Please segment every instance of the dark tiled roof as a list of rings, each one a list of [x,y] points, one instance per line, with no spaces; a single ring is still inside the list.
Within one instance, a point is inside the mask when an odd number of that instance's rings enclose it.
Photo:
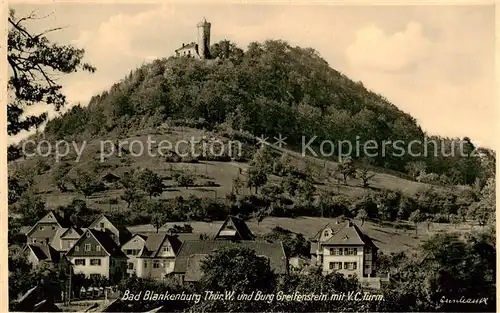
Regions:
[[[272,243],[264,241],[245,241],[235,242],[227,240],[196,240],[194,241],[185,241],[182,245],[175,261],[174,273],[186,274],[188,276],[199,277],[195,272],[188,273],[189,270],[194,271],[198,271],[198,266],[197,262],[201,259],[201,255],[207,256],[215,251],[215,250],[227,247],[241,247],[248,248],[255,251],[257,255],[264,256],[269,258],[271,267],[276,273],[281,274],[287,273],[287,261],[284,249],[281,243]]]
[[[330,228],[333,232],[335,232],[339,230],[345,226],[345,223],[338,220],[335,222],[329,223],[319,230],[314,236],[310,238],[312,242],[313,241],[318,241],[320,238],[322,233],[326,228]]]
[[[175,50],[175,52],[180,51],[184,49],[197,48],[197,44],[193,42],[188,44],[187,44]]]
[[[100,177],[102,178],[101,179],[106,181],[109,182],[114,182],[120,180],[120,177],[113,173],[109,172]]]
[[[125,254],[124,254],[115,242],[107,232],[105,232],[93,229],[89,229],[86,231],[90,231],[96,239],[107,252],[113,257],[121,257],[126,258]]]
[[[238,236],[234,239],[241,240],[253,240],[253,235],[244,220],[235,216],[229,215],[224,222],[217,233],[215,237],[216,238],[220,237],[219,236],[219,235],[226,225],[230,222],[234,225],[236,232]]]
[[[46,261],[56,262],[56,263],[60,260],[60,256],[61,257],[59,252],[49,245],[45,244],[28,244],[29,248],[32,250],[36,257],[39,261],[45,260]]]
[[[355,224],[349,221],[349,222],[345,223],[343,227],[333,234],[331,238],[321,243],[321,244],[326,245],[370,245],[375,246],[371,240],[367,235],[363,234]]]
[[[177,253],[181,245],[180,240],[176,237],[169,234],[165,232],[159,233],[148,235],[144,246],[139,253],[138,257],[153,257],[157,255],[158,251],[166,239],[169,241],[175,254]]]

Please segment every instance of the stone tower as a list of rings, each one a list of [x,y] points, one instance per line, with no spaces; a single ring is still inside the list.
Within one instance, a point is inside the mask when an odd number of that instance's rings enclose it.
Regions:
[[[203,18],[203,20],[197,24],[198,32],[198,52],[200,56],[202,59],[206,59],[210,58],[210,53],[209,49],[210,45],[210,33],[211,23],[207,22],[205,18]]]

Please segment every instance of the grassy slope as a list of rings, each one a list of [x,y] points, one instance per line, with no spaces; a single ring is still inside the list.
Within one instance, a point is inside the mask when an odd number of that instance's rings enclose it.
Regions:
[[[86,143],[84,151],[79,162],[74,162],[77,154],[73,151],[63,159],[71,163],[74,168],[80,167],[88,170],[92,168],[92,164],[101,164],[103,168],[99,169],[100,174],[110,171],[119,175],[134,168],[148,168],[165,177],[164,183],[169,188],[159,197],[164,198],[171,198],[177,196],[187,197],[191,194],[203,197],[224,197],[232,190],[232,180],[239,174],[241,168],[243,177],[248,164],[236,162],[224,162],[200,161],[200,163],[170,163],[157,156],[153,157],[146,154],[138,157],[131,157],[131,165],[124,164],[117,155],[112,156],[100,163],[100,140],[110,140],[114,142],[117,138],[103,138],[93,140]],[[51,166],[50,170],[43,174],[35,177],[38,188],[45,198],[50,209],[69,203],[73,198],[82,196],[73,191],[61,193],[52,182],[52,172],[55,168],[54,155],[46,159]],[[119,140],[140,140],[146,148],[149,134],[154,141],[168,140],[174,143],[181,139],[198,138],[210,135],[197,129],[181,128],[176,128],[168,131],[156,130],[145,130],[141,133]],[[421,188],[428,185],[408,180],[392,175],[384,173],[376,173],[370,183],[371,189],[380,190],[399,190],[409,195],[413,194]],[[88,200],[89,204],[105,211],[122,209],[127,205],[122,200],[117,204],[109,204],[107,198],[119,198],[121,190],[112,187],[109,191],[94,195]],[[368,189],[362,189],[360,179],[350,179],[347,186],[329,183],[317,185],[319,189],[331,190],[335,192],[352,196],[358,196],[368,191]],[[199,187],[179,188],[170,178],[174,171],[187,171],[197,177],[195,182]],[[306,156],[316,173],[322,173],[325,167],[333,169],[337,166],[336,162],[329,160],[321,160],[310,156]],[[35,166],[37,160],[33,158],[8,163],[10,171],[20,164]],[[299,153],[282,149],[290,154],[292,162],[296,162],[303,157]],[[209,180],[218,186],[207,186]],[[279,181],[279,177],[270,177],[274,181]],[[246,188],[241,192],[248,193]]]
[[[399,229],[395,227],[395,223],[385,223],[383,225],[369,221],[367,221],[361,226],[361,221],[356,221],[356,223],[364,233],[371,237],[375,244],[382,252],[387,254],[393,252],[405,251],[414,249],[422,242],[428,239],[433,235],[439,233],[447,233],[456,232],[461,233],[470,232],[470,226],[464,224],[456,227],[449,224],[445,224],[431,223],[428,230],[427,224],[423,223],[418,226],[418,235],[415,235],[414,225],[404,224],[409,229]],[[303,234],[307,238],[313,237],[322,227],[329,223],[335,223],[335,219],[315,217],[283,218],[273,217],[268,217],[258,224],[256,220],[251,220],[247,222],[250,229],[255,235],[263,235],[269,232],[277,226],[294,232]],[[193,228],[193,232],[198,233],[215,234],[222,223],[222,220],[210,223],[204,222],[192,222],[190,223]],[[151,225],[139,225],[128,228],[134,233],[143,233],[156,232],[156,229]],[[167,223],[170,224],[161,228],[160,231],[166,230],[176,223]],[[177,223],[181,225],[184,223]]]
[[[110,171],[119,175],[125,171],[135,168],[145,167],[153,170],[165,177],[164,184],[170,187],[159,197],[169,198],[181,195],[185,197],[191,194],[204,197],[223,197],[231,191],[233,178],[239,175],[240,168],[244,174],[249,164],[233,162],[201,162],[197,164],[189,163],[169,163],[159,157],[152,157],[146,155],[139,157],[132,157],[132,163],[128,165],[123,164],[118,156],[113,156],[102,163],[106,165],[115,164],[108,168],[100,169],[101,173]],[[413,248],[436,232],[469,231],[471,226],[466,226],[455,228],[451,225],[441,224],[433,224],[429,231],[425,225],[420,226],[418,236],[415,236],[414,230],[397,229],[389,223],[383,226],[370,222],[365,222],[361,229],[374,239],[375,244],[385,253],[401,251]],[[250,229],[256,234],[264,234],[277,226],[302,234],[308,238],[313,235],[325,225],[334,220],[327,218],[301,217],[293,219],[287,218],[267,217],[260,224],[253,220],[248,222]],[[53,157],[46,160],[52,166],[49,171],[41,175],[36,176],[37,187],[45,198],[49,208],[55,208],[59,205],[67,204],[76,197],[81,197],[78,193],[71,191],[63,194],[59,192],[52,182],[52,173],[55,163]],[[372,189],[378,189],[399,190],[410,195],[427,185],[384,173],[377,173],[371,182]],[[126,138],[130,140],[141,140],[145,145],[149,134],[154,141],[167,140],[174,142],[183,138],[200,137],[206,134],[199,130],[184,128],[177,128],[170,131],[151,130]],[[73,163],[76,157],[75,152],[64,158],[75,167],[90,169],[92,162],[96,163],[99,159],[100,139],[96,139],[87,143],[83,154],[79,162]],[[116,204],[109,204],[107,198],[119,198],[122,191],[118,189],[112,189],[93,196],[88,200],[88,204],[103,211],[118,210],[124,210],[126,202],[120,201]],[[178,188],[170,178],[172,171],[190,171],[193,175],[197,176],[196,183],[201,185],[210,180],[219,186],[213,186]],[[352,196],[360,195],[368,190],[361,188],[361,181],[357,179],[350,179],[347,186],[330,183],[318,185],[318,189],[325,189]],[[202,222],[191,222],[195,232],[211,234],[216,232],[221,222],[206,223]],[[326,166],[332,169],[336,167],[336,162],[317,159],[311,156],[306,156],[315,172],[320,174]],[[137,225],[129,228],[134,232],[155,232],[154,226],[148,225]],[[36,165],[36,159],[27,159],[9,163],[10,170],[19,164]],[[299,153],[287,150],[293,162],[297,162],[301,157]],[[279,181],[279,177],[270,177],[274,181]],[[249,192],[246,188],[242,192]],[[102,138],[106,140],[111,138]]]

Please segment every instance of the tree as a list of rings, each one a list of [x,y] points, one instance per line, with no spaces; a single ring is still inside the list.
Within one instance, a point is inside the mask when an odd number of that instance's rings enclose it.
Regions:
[[[53,182],[57,187],[63,193],[67,191],[66,183],[67,179],[66,176],[71,169],[70,164],[66,162],[59,164],[54,171],[52,177]]]
[[[367,188],[369,185],[369,180],[373,178],[375,175],[374,173],[370,174],[369,170],[365,168],[363,168],[358,171],[358,175],[357,176],[362,180],[363,184],[363,188]]]
[[[33,127],[37,127],[47,119],[47,113],[24,117],[25,107],[40,103],[44,103],[54,106],[57,112],[66,102],[66,97],[61,93],[62,85],[57,80],[54,74],[58,73],[67,74],[83,70],[93,73],[96,69],[88,63],[82,63],[84,49],[77,49],[70,45],[62,45],[50,42],[46,34],[63,29],[59,27],[46,30],[37,34],[30,32],[26,26],[26,22],[41,19],[34,12],[27,16],[19,18],[15,15],[15,11],[11,9],[9,13],[8,24],[9,24],[7,58],[12,74],[8,81],[8,89],[14,96],[7,107],[7,129],[8,135],[14,135],[23,130],[28,130]]]
[[[415,225],[415,233],[417,237],[418,235],[418,224],[424,220],[424,215],[419,211],[421,210],[416,210],[411,213],[409,217],[409,221],[414,223]]]
[[[309,203],[312,201],[316,188],[314,184],[313,184],[308,180],[300,180],[298,185],[297,188],[298,195],[301,199],[307,203]]]
[[[146,169],[139,174],[138,180],[138,184],[142,190],[146,192],[149,195],[150,199],[154,196],[160,195],[163,191],[163,185],[162,178],[157,174],[148,169]]]
[[[468,207],[467,217],[478,222],[480,226],[485,226],[489,222],[495,221],[496,200],[495,195],[495,178],[490,178],[485,185],[481,191],[479,201],[473,203]]]
[[[84,170],[77,168],[75,175],[69,178],[70,182],[73,184],[74,188],[80,192],[86,199],[96,192],[104,189],[104,185],[100,180],[94,179],[90,173]]]
[[[207,290],[224,293],[228,292],[227,286],[231,286],[231,292],[234,292],[234,299],[230,300],[228,299],[220,301],[205,301],[197,311],[202,308],[200,311],[236,311],[240,312],[249,311],[265,311],[265,302],[261,301],[236,301],[236,295],[245,293],[246,294],[259,291],[265,293],[271,293],[276,283],[276,279],[269,262],[267,258],[256,255],[255,251],[247,248],[241,248],[234,246],[230,246],[225,248],[219,249],[201,262],[201,269],[203,275],[200,281],[200,286],[201,290]]]
[[[408,173],[409,174],[416,180],[419,175],[427,169],[425,162],[421,161],[411,161],[413,162],[408,162],[405,168]]]
[[[189,186],[194,184],[194,177],[188,174],[183,173],[179,175],[176,178],[177,181],[179,186],[184,186],[187,190]]]
[[[356,218],[361,220],[362,222],[361,226],[363,226],[363,225],[365,221],[368,217],[368,216],[367,212],[363,209],[360,209],[357,214]]]
[[[160,228],[167,222],[166,216],[160,212],[155,211],[151,216],[151,224],[156,228],[156,232],[158,233]]]
[[[346,158],[338,165],[337,170],[342,176],[344,185],[347,185],[347,179],[350,177],[354,178],[356,174],[356,169],[353,160],[350,158]]]
[[[255,188],[255,192],[257,193],[259,188],[267,183],[268,178],[266,172],[261,168],[255,166],[251,166],[248,170],[247,186],[251,189],[251,188]]]
[[[234,194],[239,195],[240,192],[242,187],[243,187],[243,182],[240,177],[241,176],[238,176],[234,178],[233,179],[232,192],[233,190]]]
[[[127,203],[127,209],[129,209],[130,208],[132,204],[139,202],[143,199],[144,195],[142,191],[136,188],[131,187],[133,188],[128,188],[124,189],[122,196],[121,194],[121,199]]]
[[[47,213],[45,209],[45,203],[42,199],[37,193],[35,189],[30,188],[25,192],[21,196],[18,203],[18,206],[23,217],[23,225],[33,225],[42,217]]]

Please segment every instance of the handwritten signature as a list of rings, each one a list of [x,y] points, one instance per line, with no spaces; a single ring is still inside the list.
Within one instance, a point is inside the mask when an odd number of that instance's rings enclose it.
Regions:
[[[459,298],[451,299],[449,299],[444,296],[442,296],[441,300],[440,298],[440,303],[445,304],[457,303],[464,304],[483,304],[487,305],[488,298],[487,297],[479,298],[467,298],[463,296]]]

